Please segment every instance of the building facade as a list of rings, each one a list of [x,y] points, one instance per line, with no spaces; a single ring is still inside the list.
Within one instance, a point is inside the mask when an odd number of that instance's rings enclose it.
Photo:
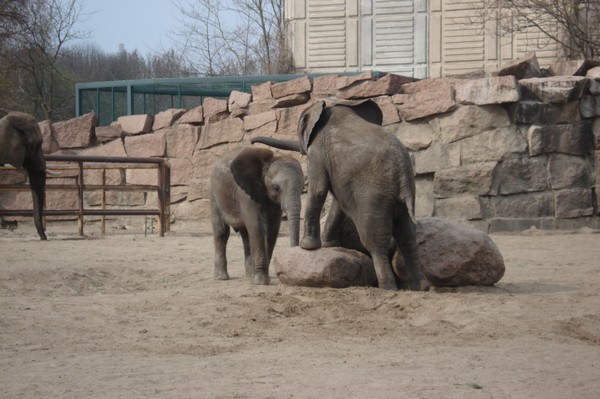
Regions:
[[[295,65],[299,72],[316,73],[349,72],[371,70],[395,73],[418,78],[451,76],[482,70],[494,69],[502,64],[521,57],[528,52],[535,52],[541,67],[547,67],[558,57],[560,48],[556,42],[549,41],[538,29],[530,28],[514,33],[506,33],[507,24],[513,23],[510,18],[501,18],[501,11],[485,9],[485,0],[287,0],[285,9],[291,47]]]

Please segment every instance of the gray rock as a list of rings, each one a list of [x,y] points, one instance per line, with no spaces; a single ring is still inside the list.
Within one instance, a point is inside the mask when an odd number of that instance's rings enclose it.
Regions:
[[[464,196],[448,198],[437,198],[435,201],[435,215],[446,219],[455,220],[477,220],[483,218],[483,211],[479,197],[472,195]]]
[[[486,195],[495,194],[496,188],[492,186],[494,172],[498,164],[497,162],[488,162],[467,165],[459,167],[440,170],[435,173],[434,180],[434,194],[439,198],[452,197],[467,194]]]
[[[593,215],[594,210],[592,188],[573,188],[575,189],[570,189],[555,191],[556,211],[556,218],[573,218],[589,216]]]
[[[572,122],[580,119],[579,110],[579,103],[576,101],[555,104],[536,101],[522,101],[508,106],[510,116],[513,123],[522,124],[547,124],[545,125]]]
[[[417,176],[415,179],[416,192],[415,207],[415,214],[416,218],[433,216],[434,212],[433,178],[430,174],[425,176]]]
[[[587,71],[586,75],[590,80],[590,85],[589,90],[591,94],[598,95],[600,94],[600,67],[596,67],[592,68]]]
[[[494,128],[510,126],[510,120],[506,111],[502,106],[498,105],[477,106],[475,105],[461,105],[453,112],[439,117],[439,125],[441,136],[441,140],[445,143],[451,143],[466,138],[477,135],[483,132]]]
[[[556,190],[568,188],[590,188],[594,185],[594,181],[592,169],[592,165],[587,158],[576,156],[561,154],[552,154],[549,159],[548,166],[549,182],[552,189]]]
[[[433,173],[438,170],[453,166],[450,153],[443,152],[447,150],[437,141],[431,144],[427,149],[413,153],[414,165],[414,172],[418,175]]]
[[[501,66],[498,70],[493,73],[498,76],[504,76],[511,75],[518,79],[537,77],[542,77],[541,72],[535,52],[529,52],[523,57],[505,64]]]
[[[514,76],[500,76],[469,80],[463,82],[455,85],[456,97],[457,102],[463,104],[472,104],[479,105],[507,103],[519,101],[520,97],[519,87]]]
[[[357,251],[339,247],[323,248],[313,251],[308,251],[298,247],[291,247],[280,246],[275,249],[271,262],[277,276],[282,283],[289,285],[316,287],[346,288],[352,286],[377,286],[377,281],[372,261],[367,255]]]
[[[550,74],[556,76],[572,76],[586,76],[586,73],[591,69],[600,65],[600,61],[596,60],[577,59],[575,60],[559,60],[555,62],[550,66],[549,71]]]
[[[600,116],[600,95],[585,95],[581,98],[580,105],[580,109],[581,115],[585,118],[590,118]]]
[[[502,162],[499,167],[498,179],[499,185],[499,194],[503,195],[530,192],[542,191],[548,189],[548,184],[547,161],[546,157],[528,157],[524,158],[508,159]]]
[[[418,253],[424,274],[432,285],[440,287],[447,286],[478,285],[492,285],[499,281],[505,273],[505,267],[502,255],[488,235],[472,227],[459,223],[437,218],[422,218],[417,223],[417,231]],[[401,281],[405,279],[405,269],[403,257],[397,251],[393,263]]]
[[[431,144],[434,138],[434,131],[429,123],[416,121],[417,122],[403,122],[392,126],[396,130],[391,130],[408,149],[412,151],[419,151],[428,148]]]
[[[420,258],[423,273],[432,285],[439,286],[481,285],[492,285],[501,279],[505,270],[503,259],[498,249],[486,234],[470,226],[438,218],[421,218],[417,223],[418,254]],[[322,248],[316,251],[306,251],[299,248],[277,247],[271,261],[280,280],[285,284],[318,287],[376,286],[377,282],[372,262],[358,239],[355,228],[350,219],[346,219],[345,229],[340,240],[343,247],[352,247],[358,250],[337,247],[331,248]],[[397,250],[392,261],[399,287],[407,287],[407,277],[402,256]]]
[[[495,216],[501,218],[537,218],[554,216],[555,210],[554,195],[549,191],[543,192],[497,196],[492,198],[493,207],[495,212]]]
[[[465,139],[460,142],[461,149],[460,156],[461,162],[467,164],[481,162],[496,161],[500,161],[510,154],[519,154],[527,151],[527,142],[521,133],[519,128],[515,126],[509,126],[486,131],[480,134]]]
[[[588,121],[580,121],[571,123],[555,125],[532,125],[527,132],[527,138],[530,156],[534,156],[542,154],[555,152],[581,156],[588,155],[593,147],[593,137],[591,123]]]
[[[554,76],[550,77],[522,79],[518,82],[522,89],[523,99],[532,99],[548,103],[565,103],[579,99],[584,93],[588,85],[588,79],[581,76]]]

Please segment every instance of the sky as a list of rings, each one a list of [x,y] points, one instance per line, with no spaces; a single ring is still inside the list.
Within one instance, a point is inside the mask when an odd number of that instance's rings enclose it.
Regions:
[[[80,0],[85,16],[80,19],[86,19],[78,24],[78,29],[91,32],[85,42],[94,43],[108,53],[116,53],[119,49],[119,44],[123,44],[126,50],[130,52],[136,49],[144,56],[167,49],[174,46],[172,31],[177,29],[178,20],[182,17],[174,4],[169,0]]]

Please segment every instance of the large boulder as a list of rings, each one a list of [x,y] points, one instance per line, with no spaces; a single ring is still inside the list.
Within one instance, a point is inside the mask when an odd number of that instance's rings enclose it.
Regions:
[[[417,233],[418,251],[423,273],[432,286],[492,285],[501,279],[505,271],[504,261],[498,249],[488,235],[468,225],[438,218],[420,218],[417,223]],[[307,251],[297,247],[276,247],[271,263],[280,281],[288,285],[342,288],[350,286],[376,286],[377,282],[373,264],[361,243],[351,220],[346,217],[343,232],[339,238],[341,247],[321,248],[315,251]],[[408,281],[403,257],[396,251],[392,263],[397,276],[397,281],[400,287],[406,287]]]
[[[505,267],[502,255],[488,235],[468,225],[438,218],[422,218],[417,221],[417,232],[418,252],[424,275],[433,286],[443,287],[471,285],[491,285],[499,281],[504,275]],[[394,267],[402,282],[406,279],[405,267],[403,258],[397,251],[393,261]]]
[[[277,276],[282,283],[289,285],[319,287],[345,288],[351,286],[377,286],[377,281],[372,261],[367,255],[357,251],[339,247],[323,248],[313,251],[305,250],[299,247],[292,247],[278,246],[275,250],[271,262]]]

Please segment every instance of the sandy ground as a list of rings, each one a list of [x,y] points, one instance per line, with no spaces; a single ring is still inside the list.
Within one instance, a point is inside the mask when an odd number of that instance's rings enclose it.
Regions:
[[[213,246],[209,227],[201,225],[175,228],[166,238],[113,230],[111,236],[79,238],[71,232],[51,234],[47,242],[40,242],[32,232],[0,230],[0,398],[12,398],[436,398],[597,398],[600,390],[600,235],[586,229],[569,233],[529,231],[518,234],[491,236],[505,257],[506,276],[495,287],[467,287],[426,292],[391,292],[373,288],[317,289],[284,286],[274,277],[271,286],[253,286],[243,275],[241,240],[233,234],[229,247],[231,281],[215,282],[212,278]]]

